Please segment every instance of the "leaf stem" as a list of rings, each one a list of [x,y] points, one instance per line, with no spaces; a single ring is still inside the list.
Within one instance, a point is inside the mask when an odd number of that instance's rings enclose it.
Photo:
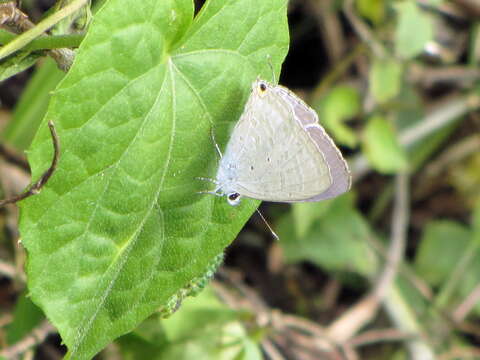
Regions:
[[[77,48],[80,44],[84,37],[84,34],[71,34],[69,35],[51,35],[38,38],[34,40],[30,43],[26,45],[24,49],[29,51],[42,50],[57,49],[62,48]],[[15,39],[17,36],[7,31],[0,29],[0,44],[3,45]]]
[[[72,3],[51,15],[43,20],[31,29],[23,33],[7,44],[0,49],[0,60],[1,60],[24,47],[31,42],[60,21],[78,10],[86,4],[90,0],[74,0]]]

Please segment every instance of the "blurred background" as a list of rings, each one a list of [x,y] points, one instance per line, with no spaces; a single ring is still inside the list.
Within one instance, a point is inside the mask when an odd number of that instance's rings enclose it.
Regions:
[[[208,288],[194,299],[188,299],[170,319],[160,321],[154,315],[133,332],[119,339],[98,355],[98,359],[301,359],[397,359],[480,359],[480,67],[480,1],[474,0],[289,0],[290,48],[279,83],[292,89],[318,112],[321,122],[348,160],[354,181],[352,191],[338,198],[318,203],[261,205],[261,210],[282,240],[275,241],[260,217],[255,214],[225,254],[225,262]],[[0,209],[0,347],[10,356],[27,359],[60,359],[65,351],[55,330],[46,322],[41,311],[25,297],[24,254],[18,244],[17,211],[14,205]],[[25,69],[14,76],[3,71],[0,75],[0,133],[8,146],[0,146],[0,181],[2,198],[20,192],[30,181],[24,154],[48,105],[49,95],[63,75],[52,61],[24,60]],[[52,5],[53,1],[23,1],[22,8],[36,23]],[[204,1],[195,1],[199,9]]]

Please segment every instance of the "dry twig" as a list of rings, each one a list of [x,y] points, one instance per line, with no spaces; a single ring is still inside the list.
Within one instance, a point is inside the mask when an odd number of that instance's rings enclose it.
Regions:
[[[375,37],[371,32],[369,28],[357,15],[354,8],[354,0],[346,0],[343,9],[346,16],[350,22],[355,31],[364,42],[367,43],[376,57],[383,58],[387,55],[387,52],[383,46]]]
[[[396,193],[392,221],[392,232],[390,246],[388,251],[384,268],[370,294],[357,303],[330,325],[327,330],[327,336],[338,344],[344,344],[375,316],[381,303],[388,292],[397,274],[399,266],[403,258],[406,239],[406,230],[408,226],[409,208],[408,204],[409,200],[408,182],[410,178],[405,174],[398,174],[396,180]]]
[[[342,358],[335,345],[325,337],[325,333],[321,326],[307,319],[291,315],[285,314],[277,310],[271,310],[256,293],[243,284],[234,273],[220,270],[219,275],[233,285],[241,293],[235,296],[231,295],[224,285],[216,281],[211,284],[216,292],[231,307],[235,309],[240,309],[245,308],[255,314],[256,321],[259,326],[269,326],[274,330],[271,336],[277,339],[276,343],[290,342],[298,345],[298,349],[303,349],[308,352],[316,354],[322,358],[335,359],[341,360]],[[288,340],[281,340],[277,338],[280,336],[288,338]]]
[[[22,34],[35,28],[35,24],[29,20],[28,16],[17,7],[17,1],[11,1],[0,4],[0,27],[3,27],[16,34]],[[74,54],[72,50],[65,48],[60,49],[55,49],[47,50],[47,53],[54,59],[61,70],[66,72],[71,66],[73,62]]]
[[[408,340],[413,338],[413,335],[408,333],[403,332],[396,329],[381,329],[375,330],[366,331],[360,334],[348,341],[348,344],[353,347],[356,347],[373,344],[374,343],[392,341],[403,341]]]
[[[0,351],[0,355],[8,359],[14,359],[27,351],[31,348],[43,342],[49,334],[53,333],[57,330],[48,322],[44,321],[41,325],[34,329],[25,337],[21,340],[15,344]]]
[[[478,284],[462,303],[457,307],[453,313],[452,317],[455,322],[459,322],[463,321],[468,314],[480,301],[480,284]]]
[[[33,185],[26,191],[18,195],[4,200],[0,200],[0,207],[4,206],[8,204],[15,203],[31,196],[39,193],[44,185],[46,184],[52,175],[55,170],[57,166],[60,154],[60,145],[57,133],[56,132],[55,127],[52,121],[49,121],[48,125],[50,130],[51,135],[54,149],[54,153],[51,165]]]

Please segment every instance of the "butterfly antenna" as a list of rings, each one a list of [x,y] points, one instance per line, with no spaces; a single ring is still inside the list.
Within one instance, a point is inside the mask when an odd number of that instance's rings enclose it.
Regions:
[[[213,125],[212,125],[210,133],[211,133],[211,137],[212,141],[213,142],[216,149],[218,156],[219,154],[220,160],[223,156],[222,153],[219,147],[217,141],[216,143],[214,132]]]
[[[264,216],[262,214],[257,208],[256,211],[261,218],[264,222],[270,231],[273,236],[277,241],[280,240],[279,237],[274,231],[266,220]]]
[[[271,61],[271,57],[268,53],[267,58],[267,60],[272,73],[272,83],[275,85],[277,85],[276,78],[272,62]]]

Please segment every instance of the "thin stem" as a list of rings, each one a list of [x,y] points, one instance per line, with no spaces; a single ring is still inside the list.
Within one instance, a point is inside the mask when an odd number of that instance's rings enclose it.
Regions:
[[[480,284],[478,284],[462,303],[458,306],[456,310],[454,311],[452,316],[455,322],[459,322],[463,321],[468,314],[480,301]]]
[[[85,5],[90,0],[74,0],[70,4],[43,20],[31,29],[23,33],[7,44],[0,49],[0,60],[23,48],[33,40],[38,37],[43,35],[45,31],[46,31],[63,19],[71,15]]]
[[[357,58],[366,51],[367,47],[364,43],[359,43],[353,50],[340,60],[335,66],[322,80],[318,85],[311,93],[309,97],[309,102],[312,102],[318,99],[330,89],[333,83],[343,75],[350,67]]]
[[[411,356],[411,360],[434,360],[435,356],[434,352],[426,341],[418,334],[422,334],[421,326],[418,322],[414,313],[410,306],[406,303],[398,287],[394,286],[387,297],[385,298],[384,303],[385,308],[389,316],[395,324],[397,328],[401,331],[408,333],[416,334],[415,339],[411,340],[407,343]]]
[[[395,192],[394,207],[392,217],[392,229],[390,246],[387,255],[387,261],[385,265],[384,271],[378,280],[375,292],[378,297],[382,299],[385,297],[397,275],[399,266],[402,262],[406,245],[407,233],[409,218],[409,176],[406,174],[397,174],[395,184]]]
[[[450,124],[460,117],[480,107],[480,97],[473,93],[472,94],[464,96],[451,100],[447,103],[439,106],[424,118],[420,120],[413,126],[401,132],[399,136],[399,142],[404,148],[408,148],[428,136]],[[370,171],[370,165],[364,155],[360,154],[349,159],[349,164],[352,171],[353,181],[358,181]]]
[[[14,266],[2,260],[0,260],[0,274],[9,278],[15,278],[16,274],[16,270]]]
[[[49,334],[55,332],[55,329],[49,322],[45,321],[38,327],[32,330],[30,333],[17,343],[0,351],[0,355],[8,359],[12,359],[17,358],[24,353],[34,346],[43,342]]]
[[[57,133],[56,134],[55,126],[51,120],[48,124],[51,135],[54,149],[54,153],[51,165],[42,175],[39,180],[33,184],[28,190],[21,194],[4,200],[0,200],[0,207],[4,206],[8,204],[15,203],[36,194],[38,194],[43,187],[48,181],[52,175],[55,170],[57,166],[60,155],[60,145]]]
[[[396,191],[393,214],[392,215],[392,232],[390,246],[386,258],[386,262],[384,268],[370,294],[357,303],[330,325],[327,331],[327,337],[338,343],[345,343],[375,316],[382,301],[387,297],[396,276],[403,257],[406,240],[406,233],[408,225],[409,213],[409,176],[405,174],[398,174],[396,180]]]
[[[359,335],[354,338],[348,342],[350,346],[356,347],[373,344],[375,343],[397,341],[403,341],[412,339],[414,336],[413,334],[400,331],[396,329],[381,329],[379,330],[372,330],[366,331]]]
[[[354,7],[354,0],[346,0],[343,9],[346,16],[350,22],[355,31],[364,42],[367,43],[376,57],[383,58],[387,55],[387,52],[383,45],[378,41],[372,33],[368,26],[359,18],[355,12]]]

